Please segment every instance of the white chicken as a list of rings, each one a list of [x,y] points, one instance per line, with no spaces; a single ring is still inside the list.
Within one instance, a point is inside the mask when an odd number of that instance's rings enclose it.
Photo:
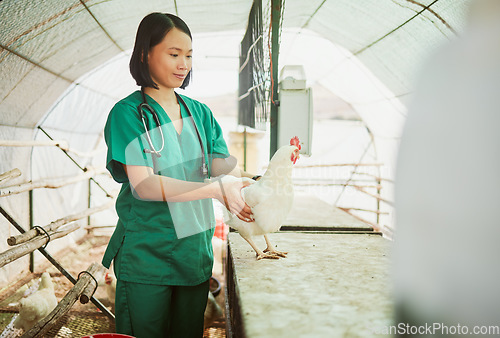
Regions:
[[[54,287],[49,273],[44,272],[41,277],[41,281],[38,290],[27,297],[20,300],[20,304],[19,315],[12,325],[16,328],[21,328],[25,331],[27,331],[39,321],[48,315],[57,305],[57,299],[54,292]]]
[[[294,195],[291,175],[293,166],[299,157],[299,152],[301,148],[298,137],[293,137],[290,142],[290,145],[281,147],[277,150],[270,162],[267,170],[264,174],[257,182],[242,189],[241,193],[243,198],[247,205],[251,208],[254,218],[254,222],[245,222],[236,217],[231,217],[227,224],[238,231],[238,232],[251,246],[255,250],[258,260],[263,258],[276,259],[280,257],[286,257],[287,252],[281,252],[276,250],[269,240],[267,234],[278,231],[291,209]],[[263,252],[256,246],[251,237],[257,235],[264,235],[267,247]]]
[[[222,318],[223,314],[221,307],[220,307],[212,293],[209,290],[208,294],[208,298],[207,303],[204,314],[204,328],[206,328],[210,326],[214,321],[220,318]]]
[[[115,302],[116,288],[117,280],[113,273],[107,272],[104,278],[106,286],[106,291],[108,299],[111,305],[113,312],[114,310]]]
[[[213,252],[214,262],[212,270],[212,274],[216,274],[221,275],[224,273],[223,261],[225,253],[225,245],[226,245],[225,241],[215,236],[212,237],[212,242]]]

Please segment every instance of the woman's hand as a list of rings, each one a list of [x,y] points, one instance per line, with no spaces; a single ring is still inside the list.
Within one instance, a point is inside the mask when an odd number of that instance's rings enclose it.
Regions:
[[[210,180],[215,184],[218,184],[216,198],[222,203],[223,203],[228,210],[242,220],[248,222],[254,221],[252,212],[250,207],[246,204],[241,195],[241,189],[256,182],[246,178],[239,178],[229,175],[222,175]]]

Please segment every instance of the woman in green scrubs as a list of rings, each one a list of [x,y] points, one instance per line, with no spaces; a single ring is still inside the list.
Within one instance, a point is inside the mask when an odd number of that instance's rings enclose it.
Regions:
[[[103,265],[109,268],[112,261],[117,279],[115,311],[117,332],[143,338],[166,337],[202,337],[204,309],[206,305],[213,260],[211,241],[215,225],[212,198],[217,199],[241,219],[252,222],[251,210],[242,199],[240,189],[248,183],[229,175],[222,176],[214,183],[204,183],[206,176],[201,171],[204,159],[208,168],[208,175],[213,177],[225,174],[248,177],[253,176],[237,169],[230,156],[219,125],[206,105],[184,96],[176,96],[174,88],[185,88],[190,82],[192,61],[192,39],[189,27],[179,18],[171,14],[153,13],[146,16],[139,25],[130,65],[131,74],[144,92],[146,101],[157,113],[160,127],[147,111],[144,126],[137,107],[144,101],[140,90],[117,102],[110,113],[104,131],[107,147],[107,167],[114,179],[123,184],[115,205],[119,219],[103,258]],[[164,147],[154,162],[145,128],[146,124],[152,143],[158,151],[164,141]]]

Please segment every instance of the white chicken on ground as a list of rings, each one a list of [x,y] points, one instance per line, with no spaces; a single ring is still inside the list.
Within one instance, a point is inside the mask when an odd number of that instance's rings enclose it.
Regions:
[[[57,305],[57,299],[54,292],[54,287],[49,273],[44,272],[41,277],[41,281],[37,291],[27,297],[20,300],[20,304],[19,315],[12,325],[16,328],[21,328],[25,331],[27,331],[39,321],[47,316]]]
[[[101,299],[108,308],[111,307],[111,311],[114,313],[115,309],[116,287],[117,283],[117,279],[114,273],[114,263],[112,262],[109,268],[106,272],[98,282],[99,286],[104,287],[106,294],[106,298]]]
[[[117,280],[115,276],[112,272],[107,272],[105,275],[104,279],[106,286],[105,286],[108,299],[111,305],[112,309],[113,313],[114,312],[115,302],[116,288]]]
[[[277,251],[271,243],[267,235],[280,229],[292,206],[294,195],[292,181],[292,168],[299,157],[299,152],[301,148],[298,137],[291,138],[289,146],[280,147],[273,156],[264,175],[255,183],[242,189],[241,194],[247,205],[251,208],[254,218],[254,222],[245,222],[236,217],[232,216],[230,220],[225,223],[236,230],[246,240],[255,251],[258,260],[263,258],[276,259],[280,257],[286,257],[287,252],[283,252]],[[251,236],[263,235],[267,244],[267,248],[263,251],[258,248],[253,241]]]
[[[208,298],[207,303],[204,314],[204,328],[208,327],[216,320],[223,317],[223,313],[221,307],[220,307],[212,293],[209,290],[208,294]]]

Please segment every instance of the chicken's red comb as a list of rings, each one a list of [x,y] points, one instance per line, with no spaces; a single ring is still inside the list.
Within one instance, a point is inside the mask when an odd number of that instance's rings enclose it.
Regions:
[[[299,138],[296,136],[294,136],[290,141],[290,145],[294,145],[294,146],[298,147],[299,151],[301,148]]]

